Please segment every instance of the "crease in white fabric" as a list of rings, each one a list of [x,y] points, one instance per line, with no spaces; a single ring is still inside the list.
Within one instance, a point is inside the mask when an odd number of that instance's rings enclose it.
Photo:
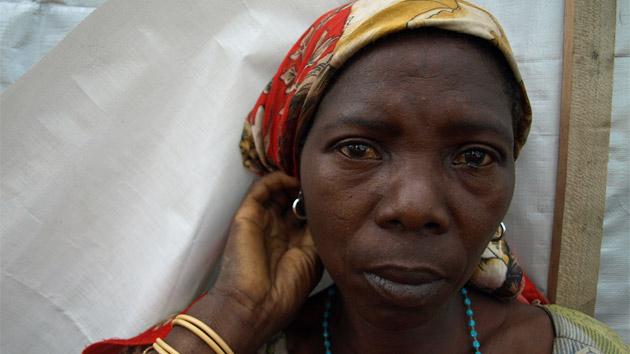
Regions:
[[[65,309],[54,302],[50,297],[46,295],[14,276],[5,270],[3,270],[3,276],[8,277],[42,299],[49,303],[54,308],[58,311],[57,312],[63,315],[63,317],[67,318],[72,325],[83,337],[87,339],[88,337],[85,329],[78,320],[77,320]]]

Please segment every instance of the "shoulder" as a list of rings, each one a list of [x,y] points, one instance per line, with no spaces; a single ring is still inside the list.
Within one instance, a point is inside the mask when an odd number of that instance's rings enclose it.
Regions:
[[[486,349],[482,352],[511,352],[552,353],[554,335],[552,322],[549,316],[541,309],[535,306],[517,302],[503,303],[487,296],[483,295],[478,297],[479,311],[480,336],[485,334],[485,338],[482,342]]]
[[[555,335],[554,344],[554,353],[577,353],[583,351],[597,353],[628,353],[630,348],[614,331],[605,325],[591,317],[580,312],[557,305],[546,305],[540,307],[547,312],[553,323]]]

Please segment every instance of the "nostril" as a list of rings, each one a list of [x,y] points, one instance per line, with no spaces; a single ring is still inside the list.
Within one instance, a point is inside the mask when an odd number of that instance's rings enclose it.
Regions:
[[[435,222],[430,222],[425,225],[425,227],[426,227],[430,229],[435,229],[441,227]]]
[[[405,229],[405,226],[401,221],[397,220],[390,220],[386,222],[389,227],[401,230],[402,231],[406,230]]]
[[[415,228],[408,225],[399,220],[393,219],[395,220],[390,220],[386,222],[387,226],[393,229],[396,229],[400,231],[408,231]],[[430,222],[421,226],[427,230],[430,230],[434,232],[441,233],[441,231],[439,231],[443,228],[438,223],[434,222]]]
[[[429,230],[431,230],[437,233],[442,233],[442,226],[439,224],[435,222],[430,222],[425,225],[425,227]]]

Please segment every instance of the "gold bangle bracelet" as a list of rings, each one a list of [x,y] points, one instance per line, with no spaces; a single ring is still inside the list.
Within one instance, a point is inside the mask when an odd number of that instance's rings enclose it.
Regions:
[[[184,314],[180,314],[175,318],[189,322],[195,325],[204,331],[209,336],[224,350],[226,354],[234,354],[234,353],[226,342],[213,330],[206,324],[200,320],[192,316]]]
[[[179,352],[165,342],[165,341],[158,337],[156,340],[156,344],[158,344],[161,348],[165,350],[170,354],[180,354]]]
[[[184,327],[195,334],[200,338],[218,354],[227,354],[223,350],[218,344],[199,328],[193,324],[185,320],[179,318],[175,318],[172,322],[172,326],[178,325]]]
[[[153,349],[156,351],[160,354],[171,354],[167,352],[167,351],[157,344],[157,342],[155,343],[153,343]]]

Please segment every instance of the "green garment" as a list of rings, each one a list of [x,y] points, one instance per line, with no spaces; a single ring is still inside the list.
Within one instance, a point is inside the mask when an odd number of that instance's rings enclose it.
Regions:
[[[630,353],[630,347],[611,329],[602,323],[589,316],[577,311],[556,305],[540,306],[545,310],[552,319],[555,333],[553,350],[552,354],[571,354],[575,353],[584,354],[597,354],[601,353],[608,354],[626,354]]]

